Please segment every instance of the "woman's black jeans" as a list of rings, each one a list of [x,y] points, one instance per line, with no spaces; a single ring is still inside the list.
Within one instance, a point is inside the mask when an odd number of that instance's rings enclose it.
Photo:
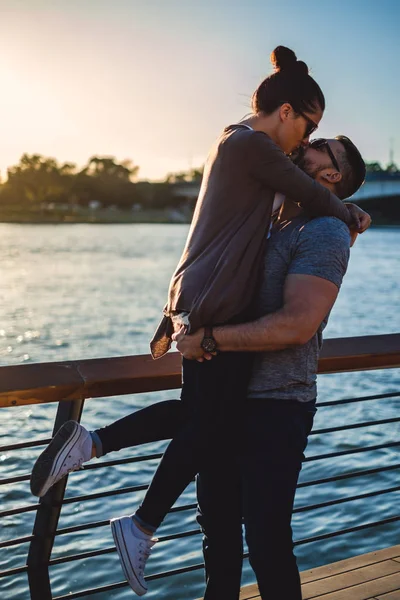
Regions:
[[[96,432],[102,443],[104,453],[157,439],[172,439],[166,450],[143,501],[136,513],[141,520],[155,528],[159,526],[172,506],[195,476],[221,449],[220,438],[224,438],[224,447],[228,445],[232,453],[240,438],[240,427],[253,360],[252,353],[220,353],[211,360],[202,362],[183,359],[183,387],[180,401],[167,401],[148,407]]]

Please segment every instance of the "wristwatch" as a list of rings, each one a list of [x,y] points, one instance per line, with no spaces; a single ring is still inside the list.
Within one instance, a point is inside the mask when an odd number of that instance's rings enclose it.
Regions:
[[[201,343],[201,347],[204,351],[209,353],[213,353],[217,351],[217,344],[215,339],[213,335],[212,327],[208,326],[207,325],[204,329],[204,336]]]

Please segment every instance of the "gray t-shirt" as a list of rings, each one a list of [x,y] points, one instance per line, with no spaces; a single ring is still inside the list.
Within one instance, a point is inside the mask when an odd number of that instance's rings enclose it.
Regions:
[[[285,278],[290,274],[303,274],[317,276],[333,282],[339,289],[348,264],[350,244],[350,236],[348,228],[343,222],[333,217],[321,217],[310,220],[302,216],[288,223],[284,223],[274,230],[267,244],[264,262],[264,273],[255,310],[257,318],[282,308]],[[283,350],[256,354],[252,377],[250,381],[248,397],[261,398],[287,399],[307,402],[316,398],[316,375],[319,355],[322,345],[322,332],[327,323],[328,314],[314,336],[305,345],[293,346]]]

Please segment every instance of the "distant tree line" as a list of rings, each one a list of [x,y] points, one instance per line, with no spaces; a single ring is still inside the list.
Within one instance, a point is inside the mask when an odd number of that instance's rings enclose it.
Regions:
[[[10,167],[7,172],[7,179],[0,186],[0,207],[6,205],[22,205],[26,207],[66,206],[78,208],[94,206],[105,207],[114,207],[121,210],[146,210],[171,208],[178,209],[189,205],[193,208],[193,196],[185,195],[185,189],[192,184],[194,189],[200,183],[202,176],[202,169],[193,169],[176,173],[169,173],[163,182],[138,181],[139,168],[129,160],[119,162],[113,156],[94,156],[89,159],[87,165],[80,169],[73,163],[60,163],[55,159],[36,154],[24,154],[17,165]],[[373,174],[382,173],[400,175],[400,169],[393,163],[384,168],[377,162],[369,162],[367,166],[367,173]],[[176,193],[179,187],[182,193]]]
[[[400,173],[400,170],[398,166],[393,162],[387,165],[386,168],[382,167],[380,163],[378,162],[368,162],[370,163],[366,163],[366,167],[367,173],[382,173],[391,174],[395,173],[396,174]]]
[[[0,204],[17,204],[28,206],[64,205],[85,207],[97,205],[103,207],[113,207],[130,211],[135,206],[137,210],[146,209],[178,208],[185,201],[184,197],[174,194],[174,189],[180,184],[201,181],[202,169],[193,169],[186,172],[168,174],[164,182],[137,181],[139,168],[129,160],[118,162],[113,156],[92,156],[85,167],[80,169],[73,163],[60,163],[55,159],[36,154],[24,154],[17,165],[10,167],[7,171],[7,179],[0,186]]]

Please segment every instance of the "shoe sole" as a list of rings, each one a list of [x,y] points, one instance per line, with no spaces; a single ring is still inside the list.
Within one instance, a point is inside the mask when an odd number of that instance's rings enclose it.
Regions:
[[[119,556],[122,569],[128,583],[130,584],[131,588],[137,595],[142,596],[147,593],[147,589],[142,587],[135,573],[135,571],[130,559],[125,540],[122,526],[120,520],[114,520],[110,521],[113,538]],[[133,587],[131,581],[133,580],[139,588],[139,591]],[[127,567],[129,564],[130,570]]]
[[[49,478],[56,478],[60,471],[66,455],[74,448],[80,437],[80,425],[73,421],[68,421],[58,431],[44,452],[38,458],[31,473],[30,485],[32,494],[38,497],[44,496],[53,484],[49,483]]]

